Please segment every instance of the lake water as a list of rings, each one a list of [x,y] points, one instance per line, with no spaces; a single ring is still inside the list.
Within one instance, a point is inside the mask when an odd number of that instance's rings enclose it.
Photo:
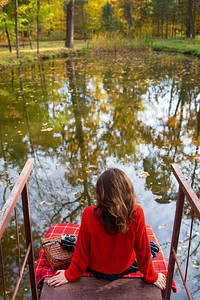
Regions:
[[[35,161],[32,173],[28,179],[33,233],[36,260],[45,233],[52,224],[64,222],[80,223],[81,217],[84,207],[95,204],[95,186],[97,178],[107,167],[118,167],[125,171],[133,182],[137,196],[144,210],[147,224],[151,225],[158,238],[166,257],[168,259],[177,193],[177,183],[170,169],[170,163],[175,162],[179,164],[182,171],[198,195],[200,195],[199,185],[200,177],[199,161],[200,157],[200,61],[191,61],[186,57],[159,55],[130,54],[122,56],[107,56],[88,58],[73,58],[69,60],[56,60],[5,70],[0,73],[0,208],[1,210],[19,174],[28,158],[33,157]],[[6,269],[7,289],[12,289],[18,274],[16,252],[15,227],[12,218],[2,239]],[[194,300],[200,298],[200,256],[199,252],[200,234],[199,222],[195,221],[193,233],[191,256],[188,273],[188,283]],[[185,206],[178,253],[183,269],[186,261],[191,209],[186,201]],[[17,299],[30,299],[29,278],[28,274],[23,280]],[[17,208],[20,234],[20,241],[23,257],[24,240],[23,219],[20,200]],[[179,293],[172,295],[172,299],[187,299],[176,269],[175,278]]]

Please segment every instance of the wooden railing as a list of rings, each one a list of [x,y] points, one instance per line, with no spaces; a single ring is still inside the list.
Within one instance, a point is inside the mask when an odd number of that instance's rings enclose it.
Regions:
[[[16,233],[16,237],[18,249],[18,256],[19,274],[17,282],[14,291],[12,295],[12,299],[15,299],[22,277],[27,262],[28,260],[31,287],[32,297],[33,300],[37,300],[38,298],[36,280],[35,273],[34,258],[33,243],[31,225],[30,210],[28,193],[27,180],[32,169],[34,163],[34,159],[28,159],[11,192],[0,214],[0,253],[2,270],[3,286],[4,300],[7,296],[6,285],[3,255],[3,252],[1,240],[2,236],[11,217],[14,210],[15,217]],[[21,194],[22,199],[22,203],[25,229],[26,245],[27,248],[24,260],[21,266],[20,255],[20,250],[19,239],[18,226],[16,206]]]
[[[173,172],[179,184],[178,198],[177,199],[175,216],[172,236],[170,254],[169,259],[169,263],[167,280],[167,284],[164,297],[165,300],[170,300],[172,282],[173,278],[175,263],[176,262],[182,281],[189,299],[192,299],[187,283],[187,275],[189,259],[190,249],[191,244],[192,234],[194,215],[195,214],[200,221],[200,201],[188,182],[182,173],[178,165],[174,163],[171,166]],[[186,262],[185,275],[183,272],[177,257],[177,249],[179,238],[180,229],[182,218],[184,203],[185,195],[191,206],[193,211],[192,215],[190,231],[188,250],[187,258]]]

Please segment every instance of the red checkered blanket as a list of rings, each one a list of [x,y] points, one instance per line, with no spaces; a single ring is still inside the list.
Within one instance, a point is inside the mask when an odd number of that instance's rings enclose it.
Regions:
[[[168,264],[164,254],[152,229],[150,226],[146,226],[149,241],[153,241],[159,248],[160,250],[157,255],[157,257],[153,260],[153,264],[156,271],[164,274],[167,275]],[[60,224],[56,224],[51,226],[47,232],[45,236],[45,238],[47,238],[59,235],[68,234],[78,236],[79,231],[80,229],[80,225],[69,223],[64,223]],[[54,275],[55,272],[52,270],[44,254],[43,248],[41,248],[37,262],[36,267],[36,274],[37,286],[41,280],[46,277],[50,277]],[[143,274],[139,272],[135,273],[131,273],[127,275],[122,276],[131,278],[136,277],[143,277]],[[88,272],[85,272],[82,276],[88,277],[92,277],[94,275]],[[177,291],[175,283],[173,281],[172,288],[175,293]]]

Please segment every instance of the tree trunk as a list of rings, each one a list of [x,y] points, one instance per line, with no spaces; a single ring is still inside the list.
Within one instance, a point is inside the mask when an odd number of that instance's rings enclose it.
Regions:
[[[160,21],[158,16],[157,23],[157,36],[159,39],[160,35],[160,22],[158,21]]]
[[[10,38],[9,33],[7,27],[7,25],[5,25],[5,28],[8,42],[9,50],[11,53],[12,51],[12,50]]]
[[[167,15],[166,24],[166,29],[165,34],[165,38],[168,39],[168,17]]]
[[[128,33],[129,39],[131,37],[131,33],[132,23],[131,8],[130,4],[128,7],[127,5],[127,19],[128,29]]]
[[[39,17],[40,5],[40,0],[37,0],[37,53],[39,53],[39,43],[40,29]]]
[[[20,58],[19,47],[18,32],[18,0],[15,0],[15,26],[16,42],[16,48],[17,58]]]
[[[75,0],[71,0],[67,6],[67,12],[66,33],[66,37],[65,46],[71,48],[75,47],[74,46],[73,34],[74,20],[74,4]]]
[[[28,34],[30,46],[31,50],[32,48],[33,50],[31,37],[30,28],[30,23],[28,23]]]
[[[25,48],[24,37],[24,32],[21,33],[22,44],[23,48]]]
[[[194,31],[194,25],[192,12],[194,0],[189,0],[188,3],[188,25],[187,32],[186,34],[188,38],[195,38]]]
[[[85,23],[84,9],[84,5],[83,2],[81,6],[82,14],[82,18],[83,30],[84,40],[86,43],[87,37],[87,35]]]

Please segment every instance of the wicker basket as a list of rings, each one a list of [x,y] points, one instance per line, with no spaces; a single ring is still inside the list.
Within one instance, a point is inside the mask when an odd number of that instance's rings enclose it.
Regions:
[[[61,269],[67,269],[69,266],[71,262],[73,254],[73,252],[70,252],[64,249],[60,246],[59,242],[61,242],[61,236],[56,236],[49,238],[45,238],[42,242],[44,253],[51,267],[54,271]],[[50,241],[47,244],[46,242]]]

